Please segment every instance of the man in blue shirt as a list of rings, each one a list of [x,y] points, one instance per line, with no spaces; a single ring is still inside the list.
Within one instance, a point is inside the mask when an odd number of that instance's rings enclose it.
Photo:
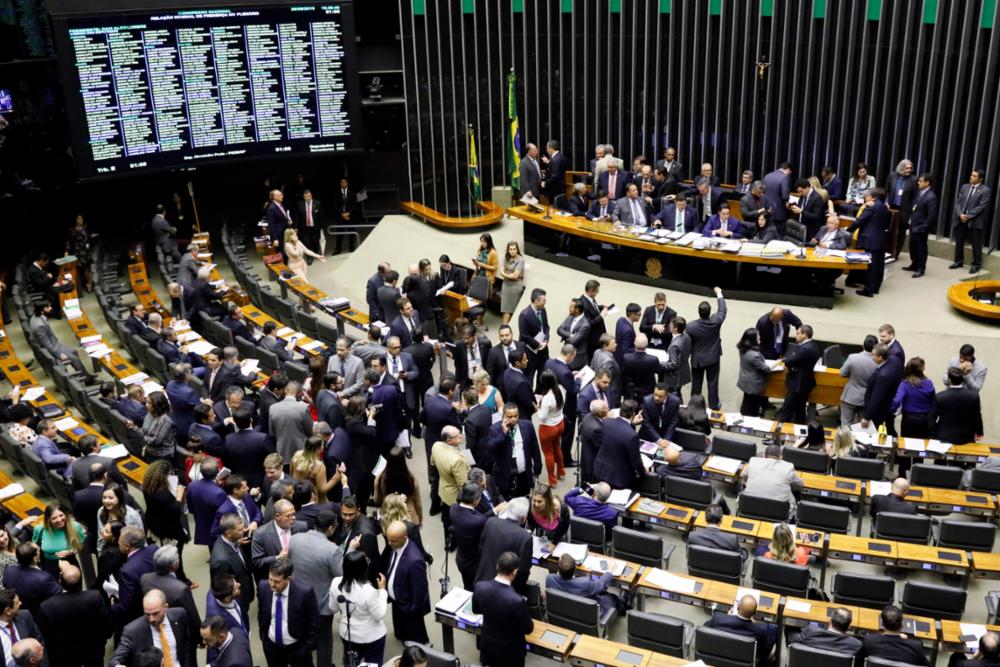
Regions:
[[[605,524],[607,536],[610,536],[612,530],[618,523],[618,512],[606,503],[612,490],[606,482],[598,482],[591,487],[589,493],[585,493],[582,488],[576,487],[565,494],[564,499],[575,516],[601,522]]]

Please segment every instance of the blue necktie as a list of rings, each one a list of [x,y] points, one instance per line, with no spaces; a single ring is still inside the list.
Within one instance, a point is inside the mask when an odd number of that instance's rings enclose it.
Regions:
[[[283,644],[282,626],[284,613],[283,610],[282,594],[277,594],[275,602],[275,643],[281,647]]]

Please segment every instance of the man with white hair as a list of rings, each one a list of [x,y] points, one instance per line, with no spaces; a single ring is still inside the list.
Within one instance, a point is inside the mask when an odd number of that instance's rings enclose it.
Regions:
[[[206,267],[201,267],[198,272],[197,277],[191,287],[192,291],[190,302],[190,314],[194,316],[204,309],[213,318],[221,318],[226,312],[221,300],[225,294],[225,289],[216,290],[209,282],[211,275],[210,270]],[[193,323],[201,317],[190,317]]]
[[[623,355],[622,366],[622,372],[624,383],[624,396],[640,401],[653,392],[654,387],[663,374],[663,369],[658,359],[645,351],[648,347],[648,338],[646,334],[638,333],[634,341],[634,351],[628,352]]]
[[[172,282],[167,285],[167,292],[171,299],[171,316],[175,319],[187,320],[192,312],[191,307],[191,299],[193,295],[192,291],[190,287],[176,282]]]
[[[489,518],[484,526],[479,549],[480,560],[475,578],[476,582],[493,580],[496,573],[496,564],[502,554],[509,551],[517,554],[523,563],[530,563],[532,555],[532,537],[524,528],[530,505],[528,498],[518,497],[509,501],[503,517],[494,516]],[[512,584],[515,590],[523,595],[527,594],[527,582],[530,572],[530,567],[520,568]]]
[[[114,666],[134,665],[139,653],[154,646],[163,652],[163,664],[175,667],[194,667],[196,663],[196,649],[198,640],[189,635],[187,613],[181,608],[170,608],[162,591],[154,589],[145,595],[142,601],[143,616],[128,623],[123,630],[120,642],[117,647],[108,664]]]
[[[576,216],[585,217],[589,209],[591,203],[586,191],[586,185],[581,182],[576,182],[573,187],[573,195],[570,199],[568,205],[569,211],[572,215]]]
[[[607,538],[610,539],[613,528],[618,525],[618,512],[606,503],[611,493],[611,487],[605,482],[599,482],[589,487],[589,492],[579,487],[572,489],[564,495],[564,500],[571,509],[574,516],[601,522],[605,524]]]
[[[265,214],[266,217],[272,248],[283,249],[284,232],[292,224],[290,212],[283,205],[283,193],[279,189],[275,189],[269,192],[270,202],[267,207]]]
[[[623,161],[614,156],[614,146],[611,144],[603,144],[603,154],[595,163],[593,169],[593,183],[598,183],[602,173],[608,169],[608,165],[613,163],[616,164],[619,171],[623,170],[624,165]]]
[[[908,159],[903,159],[897,164],[896,168],[889,176],[886,183],[886,203],[890,209],[898,212],[900,220],[900,233],[894,249],[890,249],[896,257],[903,246],[905,235],[912,212],[917,188],[917,179],[913,172],[913,163]]]
[[[601,445],[603,428],[603,422],[607,415],[609,409],[608,404],[605,400],[597,399],[591,401],[589,405],[589,411],[581,421],[579,441],[580,441],[579,463],[581,481],[585,483],[596,481],[593,471],[593,464]]]

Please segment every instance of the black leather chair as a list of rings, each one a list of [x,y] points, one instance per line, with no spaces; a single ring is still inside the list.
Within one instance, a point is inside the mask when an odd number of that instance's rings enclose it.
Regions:
[[[809,567],[790,563],[759,557],[754,560],[751,575],[753,587],[758,589],[801,598],[807,598],[810,580],[810,572]]]
[[[992,552],[994,544],[996,529],[993,523],[952,520],[944,520],[940,523],[937,546],[971,551]]]
[[[756,667],[757,642],[755,638],[706,627],[698,627],[695,632],[695,659],[713,667]]]
[[[291,360],[282,362],[283,369],[289,380],[295,381],[303,384],[309,375],[309,368],[303,363]]]
[[[544,598],[541,591],[541,586],[537,581],[527,580],[526,585],[527,593],[526,597],[530,614],[533,619],[542,621],[545,617],[545,611]]]
[[[797,504],[796,519],[798,527],[835,533],[846,534],[849,530],[850,518],[851,514],[849,508],[845,507],[809,501],[802,501]]]
[[[915,464],[911,467],[910,480],[913,485],[922,486],[927,486],[950,489],[957,489],[961,486],[964,472],[961,468],[946,465],[922,464]]]
[[[808,240],[808,235],[806,226],[794,220],[786,220],[785,229],[786,234],[785,239],[794,243],[805,244]]]
[[[676,428],[673,437],[671,441],[684,449],[684,450],[702,452],[706,451],[708,447],[708,442],[707,437],[703,433],[682,428]]]
[[[845,360],[841,346],[838,344],[834,344],[825,348],[823,352],[823,364],[829,368],[834,369],[838,369],[842,367]]]
[[[985,492],[993,494],[1000,493],[1000,471],[994,470],[973,469],[969,486],[970,490],[975,491]]]
[[[617,525],[612,532],[612,556],[649,566],[661,568],[668,567],[670,557],[675,547],[671,544],[665,553],[662,537],[622,527]]]
[[[929,540],[931,528],[931,518],[927,516],[913,515],[891,512],[881,512],[877,515],[873,528],[873,537],[886,540],[892,540],[918,544],[926,544]]]
[[[738,552],[727,551],[696,545],[687,545],[687,557],[688,575],[722,581],[732,584],[739,585],[742,580],[744,563],[742,555]]]
[[[920,667],[915,665],[914,665],[871,656],[865,658],[865,667]]]
[[[480,303],[463,312],[463,317],[471,322],[475,321],[484,315],[486,308],[486,302],[488,301],[491,286],[488,278],[484,276],[476,276],[469,282],[468,293],[468,297]]]
[[[715,501],[717,496],[714,488],[708,481],[694,480],[673,476],[669,476],[664,479],[663,486],[663,498],[666,502],[702,510]]]
[[[828,455],[824,452],[799,448],[791,445],[787,445],[782,448],[782,459],[791,463],[796,470],[821,474],[825,474],[829,471],[830,460]]]
[[[834,474],[838,476],[867,480],[878,481],[885,479],[885,461],[880,460],[855,457],[839,457],[834,462]]]
[[[937,619],[960,620],[964,612],[967,595],[966,589],[929,583],[908,581],[904,586],[901,598],[901,608],[904,613],[923,616],[929,616]]]
[[[743,493],[738,497],[737,515],[762,521],[779,522],[784,522],[788,520],[790,510],[788,501],[752,494]]]
[[[684,658],[689,635],[694,633],[692,623],[662,614],[630,610],[627,613],[627,637],[629,645],[650,650],[678,658]]]
[[[430,645],[407,641],[403,643],[405,647],[418,646],[423,650],[427,658],[427,663],[428,667],[461,667],[461,660],[455,655],[434,649]]]
[[[647,472],[640,479],[638,491],[642,496],[659,500],[662,500],[663,495],[662,480],[664,479],[655,473]]]
[[[549,588],[546,592],[546,605],[549,622],[572,631],[597,637],[606,637],[609,624],[618,612],[613,606],[602,615],[598,604],[595,600],[555,590]]]
[[[570,521],[569,540],[571,543],[586,544],[589,550],[605,553],[607,537],[605,524],[593,520],[575,516],[571,516]]]
[[[895,580],[888,576],[864,575],[845,572],[839,572],[835,574],[832,586],[832,594],[834,602],[841,604],[881,609],[888,605],[893,604],[895,597]]]
[[[850,654],[842,653],[820,649],[801,644],[791,644],[789,650],[788,667],[853,667],[855,656]]]
[[[757,454],[757,447],[756,443],[742,440],[726,435],[718,434],[712,438],[711,454],[736,459],[747,462]]]

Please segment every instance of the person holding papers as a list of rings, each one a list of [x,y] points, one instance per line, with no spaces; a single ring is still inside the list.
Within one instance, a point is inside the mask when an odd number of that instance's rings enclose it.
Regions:
[[[593,600],[598,603],[600,610],[600,617],[604,618],[611,609],[618,609],[625,606],[620,598],[607,591],[608,587],[613,582],[613,574],[609,571],[604,571],[598,579],[587,576],[575,577],[577,564],[573,556],[564,552],[559,559],[557,572],[547,575],[545,583],[547,590],[554,590]]]
[[[871,504],[869,514],[874,522],[878,514],[883,511],[916,515],[917,511],[916,505],[904,500],[910,488],[909,481],[902,477],[898,477],[892,483],[888,494],[872,493]]]
[[[671,439],[678,424],[680,405],[680,400],[678,396],[669,393],[668,387],[664,384],[657,383],[651,393],[642,399],[642,421],[639,428],[639,435],[642,440],[653,442],[663,442]]]
[[[565,540],[570,524],[570,509],[558,496],[554,494],[550,485],[539,483],[533,489],[531,499],[531,511],[527,518],[527,529],[537,536],[544,536],[548,541],[547,551],[551,552],[557,544]]]
[[[622,403],[618,417],[605,419],[603,423],[601,445],[594,462],[593,473],[596,478],[607,483],[614,489],[634,489],[645,468],[641,459],[639,438],[635,428],[641,420],[638,404],[633,400],[627,400]]]
[[[586,217],[592,221],[605,221],[609,220],[612,212],[612,207],[607,193],[601,190],[598,194],[597,199],[592,203]]]
[[[760,417],[763,413],[767,406],[768,398],[765,392],[768,374],[770,370],[760,350],[760,336],[757,328],[747,328],[737,346],[740,356],[740,365],[737,386],[743,392],[744,396],[740,408],[740,413],[745,416]]]
[[[702,230],[702,235],[708,237],[715,237],[735,239],[739,239],[743,237],[742,226],[738,220],[730,216],[730,209],[728,204],[721,204],[717,213],[710,218]]]

